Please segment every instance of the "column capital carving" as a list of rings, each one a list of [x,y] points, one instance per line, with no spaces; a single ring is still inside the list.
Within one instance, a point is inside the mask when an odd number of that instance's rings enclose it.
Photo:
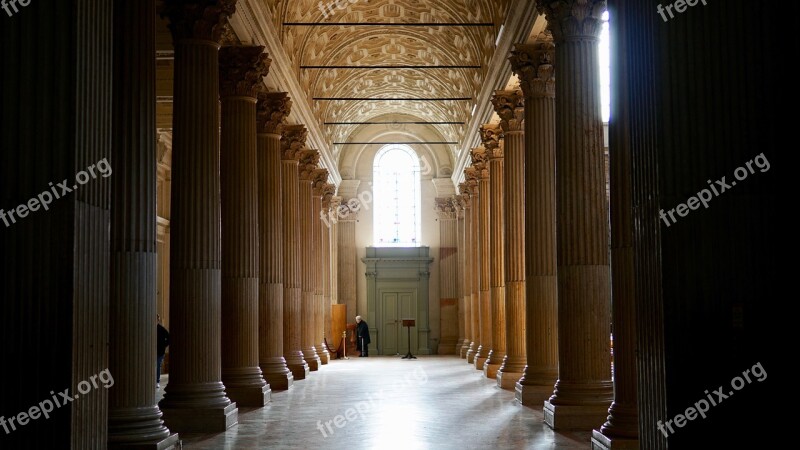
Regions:
[[[469,167],[465,168],[465,172],[466,184],[470,198],[474,198],[478,196],[479,190],[479,186],[480,172],[474,165]]]
[[[257,96],[257,133],[282,135],[285,127],[286,119],[291,112],[292,102],[287,93],[283,92],[269,93],[263,92],[259,92]]]
[[[537,0],[537,10],[546,16],[548,28],[551,32],[556,43],[573,40],[598,40],[602,27],[602,15],[606,9],[606,0]]]
[[[281,141],[282,159],[285,160],[300,160],[300,154],[305,148],[308,131],[304,125],[288,125],[283,128]]]
[[[500,141],[503,136],[503,130],[499,124],[483,124],[479,130],[483,146],[486,150],[488,159],[503,158],[504,154],[504,149]]]
[[[314,172],[318,166],[320,155],[317,150],[309,149],[304,149],[299,152],[298,158],[299,162],[299,179],[302,181],[314,181]]]
[[[322,190],[322,206],[324,211],[331,211],[335,198],[339,198],[339,205],[341,201],[341,198],[335,196],[336,190],[335,184],[326,183]],[[338,207],[338,203],[336,206]]]
[[[505,133],[520,132],[524,131],[524,93],[520,90],[497,90],[492,99],[492,103],[496,112],[500,116],[501,120],[500,126]]]
[[[457,219],[457,211],[458,207],[453,197],[436,197],[435,200],[435,209],[439,218],[443,220],[450,220]]]
[[[356,221],[358,218],[358,214],[362,207],[361,202],[356,198],[352,198],[344,202],[341,197],[339,197],[341,204],[337,207],[336,213],[338,220],[343,221]]]
[[[510,60],[513,72],[518,75],[522,89],[528,98],[555,98],[555,72],[554,68],[555,52],[555,45],[551,39],[537,42],[533,44],[517,44],[511,53]]]
[[[220,92],[221,97],[243,96],[256,98],[258,91],[263,85],[263,78],[267,76],[271,62],[264,50],[264,46],[224,46],[219,50]]]
[[[471,154],[472,163],[472,167],[476,170],[476,174],[477,178],[482,179],[488,179],[489,175],[488,164],[488,155],[486,149],[483,147],[477,147],[472,149]]]
[[[461,202],[461,206],[463,210],[465,210],[471,207],[471,189],[468,182],[464,182],[459,184],[459,195]]]
[[[311,174],[311,178],[313,191],[313,195],[319,197],[324,196],[324,188],[328,185],[329,171],[323,168],[315,168]]]
[[[343,198],[339,196],[334,195],[330,198],[329,203],[329,208],[334,212],[338,211],[338,209],[342,204]]]
[[[161,16],[169,19],[169,28],[175,42],[185,39],[207,40],[219,44],[221,40],[225,23],[230,16],[234,14],[237,0],[165,0],[162,11]]]
[[[454,204],[456,208],[456,219],[463,219],[466,206],[464,196],[460,194],[458,194],[452,197]]]

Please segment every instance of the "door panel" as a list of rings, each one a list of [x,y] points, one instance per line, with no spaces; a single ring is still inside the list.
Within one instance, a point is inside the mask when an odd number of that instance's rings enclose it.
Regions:
[[[378,334],[382,340],[381,343],[381,354],[388,355],[395,355],[399,352],[398,347],[398,333],[400,325],[397,315],[398,311],[398,293],[384,292],[381,299],[383,317],[381,322],[384,330],[380,330]]]

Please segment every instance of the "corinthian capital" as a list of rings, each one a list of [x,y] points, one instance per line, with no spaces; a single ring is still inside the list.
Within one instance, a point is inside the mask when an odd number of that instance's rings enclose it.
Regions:
[[[255,98],[264,78],[268,73],[271,62],[264,50],[264,46],[226,46],[221,48],[219,52],[220,90],[221,97],[242,96]]]
[[[311,178],[313,191],[313,195],[320,197],[324,195],[324,190],[327,184],[329,176],[329,170],[322,168],[315,168],[311,174]]]
[[[503,158],[503,147],[500,141],[503,131],[499,124],[485,124],[480,127],[481,140],[489,159],[498,158]]]
[[[453,197],[436,197],[435,200],[435,209],[439,218],[442,219],[457,219],[457,206],[455,202]]]
[[[539,12],[545,14],[548,24],[548,28],[552,33],[556,43],[572,40],[598,40],[602,27],[602,15],[606,9],[606,0],[537,0],[537,8]]]
[[[470,185],[468,181],[459,184],[459,195],[461,202],[462,209],[466,209],[471,207],[471,203],[472,193]]]
[[[300,180],[309,181],[314,181],[314,172],[317,168],[320,157],[318,150],[308,149],[304,149],[299,152],[298,158],[299,162],[299,176]]]
[[[524,121],[524,96],[521,90],[509,90],[507,91],[496,91],[492,99],[492,103],[496,112],[500,116],[501,120],[500,125],[505,133],[523,131]]]
[[[271,93],[259,92],[257,98],[257,133],[281,135],[285,126],[285,121],[291,111],[292,103],[287,93],[283,92],[277,93]]]
[[[510,60],[513,72],[518,75],[522,89],[527,97],[534,98],[555,98],[555,73],[554,69],[555,51],[555,46],[551,39],[531,44],[517,44],[511,54]]]
[[[488,155],[486,149],[483,147],[479,147],[472,149],[471,153],[472,161],[472,167],[476,170],[478,179],[486,179],[489,177],[488,162]]]
[[[235,11],[236,0],[165,0],[161,15],[169,19],[169,27],[175,41],[186,39],[208,40],[219,44],[224,29],[224,25],[227,20]]]
[[[326,183],[322,188],[322,206],[324,211],[327,212],[330,210],[334,201],[336,190],[335,184]],[[335,206],[338,207],[339,203]]]
[[[282,160],[299,160],[301,152],[304,150],[308,132],[304,125],[289,125],[284,127],[281,140]]]

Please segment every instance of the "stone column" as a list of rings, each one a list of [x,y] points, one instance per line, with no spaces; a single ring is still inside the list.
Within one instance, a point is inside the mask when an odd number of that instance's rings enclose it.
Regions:
[[[256,145],[256,90],[262,83],[262,78],[267,75],[270,62],[262,46],[225,46],[220,51],[221,139],[220,167],[222,219],[221,224],[222,248],[222,380],[230,399],[244,406],[263,406],[270,401],[270,388],[264,380],[259,365],[258,330],[259,273],[258,176]]]
[[[518,45],[511,55],[512,67],[519,77],[524,95],[525,135],[524,173],[519,175],[525,180],[524,205],[525,246],[526,324],[527,365],[523,375],[516,387],[516,399],[524,405],[539,408],[552,394],[552,386],[558,377],[558,342],[556,256],[555,112],[554,47],[551,40],[533,45]]]
[[[258,93],[257,114],[257,145],[259,253],[259,365],[265,379],[273,390],[285,390],[290,388],[295,380],[284,356],[284,267],[283,216],[281,174],[281,135],[285,126],[285,121],[291,110],[291,102],[286,93],[262,93]]]
[[[464,252],[464,263],[462,283],[464,311],[464,340],[460,352],[461,358],[468,358],[470,346],[473,341],[474,332],[472,326],[472,268],[473,260],[472,256],[473,252],[472,243],[472,230],[471,226],[472,218],[472,213],[471,198],[469,184],[465,182],[459,185],[460,196],[462,204],[464,224],[462,237]]]
[[[457,291],[456,289],[457,302],[458,338],[454,350],[455,354],[461,357],[465,357],[461,350],[464,346],[465,336],[465,321],[464,278],[465,253],[464,240],[464,213],[463,200],[461,195],[455,195],[453,199],[456,217],[456,242],[457,264],[456,272],[457,274]]]
[[[317,371],[322,363],[315,347],[315,295],[316,275],[318,270],[314,255],[316,225],[314,221],[319,218],[313,207],[313,185],[320,155],[317,150],[306,149],[300,153],[298,218],[301,269],[301,348],[303,356],[311,371]]]
[[[652,226],[639,221],[641,216],[649,216],[651,225],[657,214],[649,209],[657,203],[658,197],[649,189],[645,190],[646,202],[638,201],[634,186],[634,177],[647,183],[658,183],[658,177],[642,177],[634,172],[634,161],[638,168],[653,168],[648,164],[642,164],[640,158],[647,157],[649,145],[643,145],[646,141],[629,125],[635,120],[639,127],[647,127],[647,122],[639,122],[641,110],[623,103],[634,96],[639,102],[651,99],[637,96],[629,86],[636,85],[639,90],[651,87],[639,78],[647,75],[640,72],[634,76],[628,69],[628,55],[635,50],[631,40],[615,39],[615,64],[611,82],[616,96],[612,107],[615,119],[609,130],[610,145],[613,149],[613,158],[609,159],[611,233],[613,362],[614,399],[606,422],[598,429],[593,430],[592,450],[654,448],[653,442],[639,442],[639,417],[637,379],[637,360],[651,367],[657,367],[646,355],[647,351],[638,345],[637,334],[640,330],[636,323],[642,323],[649,336],[662,335],[646,321],[639,322],[636,309],[647,310],[645,304],[657,298],[637,291],[648,284],[644,273],[637,271],[637,251],[646,253],[648,258],[659,258],[659,253],[642,244]],[[609,5],[610,14],[624,24],[627,20],[620,10],[624,5]],[[646,390],[658,393],[658,381],[646,379]],[[650,271],[658,266],[645,263]],[[637,46],[642,44],[641,40],[635,40]],[[626,11],[625,15],[636,13],[633,11]],[[645,297],[648,301],[636,301]]]
[[[488,378],[495,380],[499,369],[506,355],[506,328],[504,249],[505,242],[504,235],[504,155],[504,150],[500,142],[502,130],[499,125],[487,124],[482,126],[480,130],[482,142],[488,156],[488,169],[490,176],[489,229],[487,233],[489,241],[489,275],[491,308],[490,321],[491,339],[492,345],[484,365],[484,375]]]
[[[435,206],[438,217],[440,230],[439,263],[440,339],[437,354],[454,354],[456,342],[458,338],[458,279],[457,268],[458,264],[457,243],[457,216],[455,203],[453,197],[435,198]]]
[[[504,146],[505,164],[502,201],[504,205],[505,285],[506,324],[505,322],[507,354],[497,374],[497,386],[506,389],[514,389],[518,380],[522,377],[526,362],[525,329],[525,313],[526,295],[524,249],[525,244],[524,213],[525,203],[524,188],[526,181],[524,173],[525,167],[524,151],[525,147],[523,127],[524,109],[522,92],[517,90],[510,91],[497,91],[493,99],[493,105],[501,120],[500,124],[504,133]]]
[[[475,356],[480,345],[481,332],[480,325],[480,305],[479,300],[480,296],[479,275],[481,250],[479,243],[479,210],[480,206],[479,183],[479,172],[475,167],[471,166],[465,169],[466,182],[471,203],[467,206],[470,210],[469,232],[470,260],[470,315],[472,338],[467,355],[467,362],[474,366],[475,364]]]
[[[545,13],[554,39],[557,64],[555,69],[560,91],[556,99],[556,180],[559,374],[553,395],[544,405],[545,421],[554,429],[590,429],[604,421],[613,395],[610,367],[610,310],[609,231],[599,80],[598,38],[602,25],[601,16],[605,9],[605,0],[571,0],[557,3],[539,1],[539,9]]]
[[[333,254],[331,244],[334,222],[331,218],[330,212],[332,202],[336,189],[335,184],[326,184],[323,189],[322,206],[322,210],[320,213],[320,218],[322,234],[321,244],[322,258],[323,292],[322,317],[322,324],[320,328],[322,332],[322,338],[321,345],[327,350],[326,341],[335,351],[336,345],[336,341],[331,334],[331,327],[332,281],[332,269],[331,258]]]
[[[111,180],[110,261],[110,286],[108,322],[109,342],[108,370],[115,379],[114,388],[108,390],[108,448],[115,448],[135,445],[141,448],[163,449],[172,448],[179,442],[178,435],[171,433],[162,420],[162,413],[156,402],[155,378],[156,366],[156,294],[157,272],[156,233],[157,222],[156,205],[155,50],[155,2],[121,2],[114,9],[114,52],[118,55],[114,65],[112,143],[113,176]]]
[[[331,297],[329,305],[327,307],[328,315],[331,315],[331,305],[335,304],[339,304],[339,295],[338,291],[339,287],[338,279],[339,265],[339,236],[339,226],[338,213],[342,198],[335,195],[330,198],[328,213],[328,220],[330,224],[330,235],[329,239],[330,253],[329,263],[330,271],[330,291]],[[332,333],[332,317],[328,317],[326,325],[326,335],[331,339],[328,343],[332,346],[338,346],[342,336],[334,336]]]
[[[330,354],[323,342],[324,332],[324,294],[325,284],[324,277],[326,272],[324,268],[324,244],[327,233],[323,237],[325,226],[323,221],[322,204],[324,195],[333,195],[329,190],[327,181],[329,175],[327,169],[316,169],[313,183],[312,214],[310,219],[314,227],[314,237],[312,249],[314,268],[314,339],[321,364],[326,365],[330,359]]]
[[[175,46],[171,223],[170,296],[170,379],[160,404],[166,424],[175,432],[209,432],[223,431],[238,422],[238,408],[227,397],[221,378],[221,241],[219,99],[219,74],[218,57],[221,25],[234,11],[235,0],[210,0],[186,1],[165,1],[163,14],[169,17]]]
[[[281,193],[283,216],[283,273],[284,277],[283,306],[284,327],[283,332],[283,346],[284,356],[295,380],[303,380],[308,376],[309,367],[304,358],[301,348],[302,323],[301,316],[301,267],[299,210],[299,176],[298,169],[300,156],[304,152],[307,130],[303,125],[293,125],[284,127],[281,140],[282,157],[281,168]]]
[[[356,302],[357,296],[356,290],[358,281],[357,274],[357,252],[355,236],[355,227],[359,211],[358,200],[354,198],[341,204],[336,214],[338,223],[338,267],[339,303],[345,303],[347,310],[347,321],[350,322],[355,320],[357,306]]]
[[[477,370],[482,370],[492,346],[492,338],[490,278],[489,270],[490,264],[490,243],[489,239],[490,213],[490,191],[488,161],[488,156],[485,147],[479,147],[472,150],[472,159],[478,182],[478,190],[480,199],[474,212],[476,216],[476,231],[475,235],[476,245],[479,249],[479,254],[476,259],[477,265],[476,279],[478,288],[478,307],[474,310],[478,312],[479,344],[476,352],[474,364]]]

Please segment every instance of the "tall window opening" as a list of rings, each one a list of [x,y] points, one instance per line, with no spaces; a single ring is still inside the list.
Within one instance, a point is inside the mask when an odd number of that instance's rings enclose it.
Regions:
[[[420,165],[418,155],[407,145],[390,145],[381,149],[375,157],[373,175],[374,203],[374,226],[375,246],[380,247],[403,246],[418,246],[420,242],[421,227],[420,188]]]

